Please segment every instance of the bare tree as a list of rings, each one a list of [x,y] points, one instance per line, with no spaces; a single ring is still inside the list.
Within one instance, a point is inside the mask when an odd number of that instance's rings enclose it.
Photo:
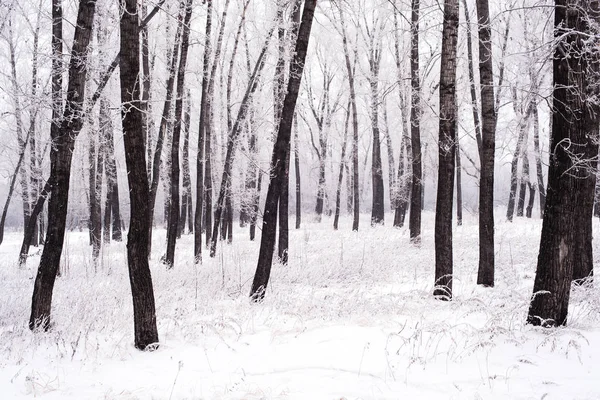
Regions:
[[[316,0],[306,0],[304,6],[293,58],[290,65],[289,80],[282,110],[281,117],[271,163],[272,173],[267,194],[262,230],[261,244],[258,263],[251,290],[250,297],[255,301],[261,301],[264,297],[270,274],[275,242],[277,215],[282,180],[287,179],[286,172],[286,161],[289,152],[293,117],[303,72],[316,3]]]
[[[135,347],[141,350],[152,350],[158,346],[158,338],[153,287],[148,261],[148,239],[150,228],[148,194],[149,196],[149,185],[146,167],[144,140],[144,131],[142,125],[140,87],[138,80],[140,69],[140,30],[136,0],[120,0],[124,11],[121,13],[120,28],[121,35],[120,42],[121,109],[126,163],[129,187],[130,207],[130,219],[127,248],[129,275],[133,301]]]
[[[421,107],[420,103],[421,87],[419,72],[419,24],[420,0],[412,0],[411,15],[411,55],[410,59],[411,81],[411,112],[410,116],[411,126],[412,172],[412,178],[410,208],[409,222],[410,238],[412,243],[419,245],[421,232],[421,215],[423,203],[422,198],[422,182],[424,178],[422,172],[422,162],[420,130]]]
[[[450,300],[452,296],[453,261],[452,227],[453,193],[455,160],[456,122],[456,83],[457,45],[459,18],[459,7],[458,0],[444,0],[444,6],[440,82],[439,143],[439,165],[435,223],[435,288],[433,294],[442,300]]]
[[[75,140],[83,125],[83,102],[85,98],[87,70],[87,58],[91,36],[96,4],[95,0],[81,0],[79,5],[69,68],[69,77],[67,91],[66,106],[60,124],[60,128],[51,133],[53,144],[50,155],[51,163],[51,175],[49,179],[52,186],[52,194],[48,206],[48,223],[46,241],[35,280],[29,326],[33,330],[40,327],[46,330],[50,327],[50,318],[53,289],[60,262],[63,247],[66,224],[67,210],[71,164]]]
[[[588,266],[576,265],[587,260],[580,254],[587,251],[584,240],[591,241],[591,233],[586,226],[586,220],[591,222],[598,150],[598,117],[599,107],[596,96],[589,95],[596,92],[600,61],[596,26],[600,16],[599,3],[595,0],[581,0],[575,1],[555,0],[553,77],[552,126],[548,175],[548,187],[533,294],[527,318],[527,323],[549,327],[566,325],[571,282]],[[575,274],[577,267],[582,268]]]
[[[494,101],[498,101],[499,95],[494,99],[494,93],[493,58],[488,0],[479,0],[477,4],[479,43],[479,69],[482,125],[480,190],[479,191],[479,264],[477,284],[488,286],[494,286],[495,261],[494,256],[494,216],[493,212],[494,200],[495,132],[496,128],[497,112]]]

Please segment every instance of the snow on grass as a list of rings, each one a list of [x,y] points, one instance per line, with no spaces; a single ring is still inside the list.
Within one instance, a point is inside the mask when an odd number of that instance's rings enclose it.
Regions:
[[[351,219],[343,219],[339,231],[334,232],[327,217],[321,224],[305,223],[302,229],[291,231],[289,266],[274,265],[265,303],[252,305],[247,299],[257,259],[259,242],[249,242],[246,229],[236,228],[233,245],[222,244],[216,259],[205,257],[201,266],[192,262],[193,237],[185,234],[178,243],[175,268],[169,272],[158,262],[165,243],[165,231],[156,231],[152,267],[161,347],[154,353],[139,352],[133,348],[132,309],[124,243],[114,243],[104,248],[101,262],[94,266],[86,232],[69,232],[63,257],[63,275],[55,282],[52,331],[32,333],[27,328],[33,281],[39,259],[39,251],[22,270],[16,264],[20,234],[9,234],[0,248],[0,398],[13,399],[308,399],[484,398],[499,399],[600,399],[600,290],[590,285],[572,290],[568,327],[550,330],[524,325],[535,274],[541,221],[518,218],[512,223],[498,222],[496,238],[496,288],[475,286],[478,260],[478,235],[476,219],[468,216],[463,226],[454,228],[454,301],[443,302],[432,299],[434,275],[433,213],[425,213],[421,248],[410,246],[407,229],[395,229],[388,225],[371,229],[364,214],[360,232],[351,232]]]

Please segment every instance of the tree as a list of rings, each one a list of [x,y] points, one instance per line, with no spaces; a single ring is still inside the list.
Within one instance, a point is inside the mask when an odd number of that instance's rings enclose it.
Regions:
[[[592,241],[582,220],[591,220],[598,149],[598,115],[599,107],[595,95],[599,70],[598,35],[592,27],[599,19],[600,13],[598,0],[555,0],[553,79],[552,125],[548,174],[548,185],[533,294],[527,318],[527,323],[549,327],[566,325],[571,284],[576,264],[582,262],[580,252],[586,251],[581,239]]]
[[[210,253],[210,257],[215,257],[218,237],[218,231],[226,206],[226,200],[231,189],[231,180],[235,150],[240,135],[242,131],[249,107],[253,96],[259,85],[259,79],[265,64],[267,51],[268,47],[273,31],[272,29],[268,34],[256,64],[240,106],[236,120],[229,134],[227,144],[227,150],[225,159],[221,184],[215,210],[215,219],[211,238]]]
[[[205,163],[204,159],[205,147],[205,135],[207,120],[207,105],[208,97],[209,75],[211,48],[211,43],[210,39],[212,26],[212,0],[207,0],[207,14],[205,28],[205,41],[202,72],[202,87],[200,111],[197,155],[196,170],[197,174],[196,185],[196,206],[194,218],[194,255],[196,264],[201,261],[202,251],[202,236],[203,206],[205,189],[204,182],[204,171]]]
[[[131,209],[127,248],[129,275],[133,301],[135,347],[141,350],[151,350],[157,347],[158,339],[154,296],[151,276],[148,262],[149,206],[148,202],[149,188],[146,164],[140,100],[140,87],[138,80],[140,69],[140,30],[136,0],[121,0],[122,9],[120,27],[121,34],[120,43],[121,56],[120,61],[121,93],[121,108],[125,153]]]
[[[368,78],[371,95],[371,103],[370,107],[373,138],[372,151],[372,164],[371,168],[372,184],[372,201],[371,224],[383,224],[385,212],[384,207],[384,188],[381,153],[381,144],[379,122],[379,90],[378,86],[382,52],[382,38],[377,38],[384,25],[377,20],[373,20],[373,25],[370,30],[368,28],[368,50],[369,72]]]
[[[477,283],[486,286],[494,286],[494,273],[495,269],[494,250],[494,217],[493,210],[495,147],[495,136],[497,112],[494,101],[493,62],[489,8],[488,0],[478,0],[477,6],[479,41],[479,59],[481,110],[482,129],[481,152],[481,167],[479,197],[479,265]]]
[[[411,112],[410,116],[411,126],[412,171],[412,178],[409,223],[410,239],[412,243],[419,245],[421,232],[422,192],[422,171],[420,129],[421,108],[420,103],[421,90],[420,86],[419,69],[419,22],[420,0],[412,0],[411,15],[411,54],[410,59],[411,81]]]
[[[161,162],[161,156],[165,137],[168,133],[172,112],[173,95],[175,88],[175,83],[177,72],[177,66],[179,55],[180,44],[183,26],[182,21],[183,17],[185,2],[180,2],[178,17],[178,22],[173,45],[173,49],[167,55],[170,59],[168,67],[168,75],[166,85],[166,94],[159,126],[159,129],[154,152],[151,171],[152,175],[150,183],[149,202],[149,219],[150,223],[149,227],[148,244],[148,255],[150,258],[152,243],[152,228],[154,220],[154,214],[156,198],[160,178]]]
[[[286,175],[286,162],[290,148],[291,133],[295,107],[303,73],[315,8],[317,0],[306,0],[304,6],[293,58],[290,65],[290,76],[284,101],[276,141],[274,146],[271,164],[272,171],[268,189],[263,220],[261,243],[257,268],[250,293],[250,297],[255,301],[261,301],[264,297],[270,274],[275,243],[277,214],[282,181],[289,178]]]
[[[52,187],[52,193],[48,206],[48,223],[46,241],[35,280],[29,326],[33,330],[39,327],[45,330],[49,330],[53,289],[60,262],[64,241],[66,223],[71,165],[75,140],[83,125],[83,103],[85,98],[87,70],[87,58],[91,36],[96,4],[95,0],[80,0],[79,5],[69,68],[69,75],[66,104],[59,129],[51,130],[51,137],[53,144],[50,155],[51,165],[51,171],[49,181]]]
[[[453,255],[452,232],[452,215],[455,156],[456,126],[456,84],[457,44],[459,17],[459,9],[458,0],[444,0],[444,12],[441,61],[440,83],[439,87],[440,97],[439,128],[439,165],[435,223],[435,284],[434,295],[441,299],[448,300],[452,298]]]
[[[352,141],[352,172],[353,192],[352,196],[354,201],[353,214],[353,220],[352,231],[358,231],[359,226],[360,204],[359,181],[358,141],[359,137],[358,130],[358,116],[356,96],[355,79],[353,64],[351,61],[344,16],[341,6],[339,9],[340,17],[342,40],[345,62],[347,71],[350,94],[350,99],[352,114],[352,126],[353,132]],[[356,49],[354,55],[356,61]]]
[[[170,207],[169,216],[170,216],[167,229],[167,247],[166,256],[164,262],[168,268],[172,268],[174,263],[176,239],[178,235],[180,211],[180,163],[179,161],[180,141],[183,119],[183,108],[185,77],[185,73],[189,43],[190,29],[190,24],[193,8],[192,6],[193,0],[180,0],[185,3],[184,10],[183,29],[178,67],[175,112],[175,125],[173,131],[171,147],[171,170],[169,200]]]

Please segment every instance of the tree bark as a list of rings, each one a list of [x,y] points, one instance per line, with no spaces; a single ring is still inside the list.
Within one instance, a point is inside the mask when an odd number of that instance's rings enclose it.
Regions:
[[[180,44],[183,26],[182,24],[183,16],[183,3],[180,3],[177,27],[169,64],[166,88],[166,94],[159,126],[159,130],[153,157],[152,168],[152,177],[149,190],[149,217],[148,250],[148,257],[151,256],[154,215],[156,203],[156,197],[161,173],[161,158],[165,137],[168,133],[172,112],[172,102],[178,63]]]
[[[243,129],[252,98],[259,85],[259,79],[265,64],[268,46],[272,34],[272,30],[268,35],[249,82],[243,99],[240,106],[236,120],[228,137],[227,148],[221,184],[215,210],[213,231],[211,236],[210,257],[215,257],[218,237],[219,227],[222,221],[223,213],[226,207],[226,200],[231,189],[231,179],[235,150],[238,139]]]
[[[371,176],[372,174],[372,192],[373,196],[372,201],[371,225],[383,224],[385,212],[384,207],[384,187],[382,166],[380,133],[379,122],[379,93],[378,86],[382,49],[382,45],[381,40],[375,38],[377,27],[373,25],[369,48],[369,80],[371,92],[371,118],[373,138]]]
[[[344,15],[340,6],[340,19],[342,30],[342,39],[350,93],[350,98],[352,114],[353,141],[352,154],[352,167],[353,173],[352,177],[353,185],[353,198],[354,202],[353,215],[353,221],[352,230],[357,232],[359,227],[360,205],[359,174],[358,145],[359,134],[358,133],[358,115],[356,101],[356,94],[354,73],[354,69],[351,62],[346,29]],[[356,51],[355,53],[355,61],[356,59]]]
[[[435,288],[433,294],[440,299],[447,300],[452,300],[453,256],[452,229],[453,192],[455,160],[456,122],[456,82],[457,44],[459,17],[459,9],[458,0],[444,0],[444,14],[442,44],[440,82],[439,157],[439,166],[435,224]]]
[[[259,259],[250,294],[253,301],[261,301],[264,297],[270,274],[275,242],[278,202],[281,194],[280,190],[285,174],[286,162],[290,148],[290,140],[294,113],[305,62],[316,3],[316,0],[305,0],[301,22],[290,68],[289,80],[282,110],[282,116],[279,126],[271,163],[272,173],[267,194],[263,223]]]
[[[150,227],[148,195],[149,197],[149,187],[146,166],[140,99],[140,88],[138,82],[140,67],[140,28],[138,22],[137,0],[120,0],[124,11],[121,15],[120,27],[121,35],[120,43],[121,57],[120,61],[122,120],[130,202],[131,206],[127,248],[128,264],[133,303],[135,347],[141,350],[154,350],[158,344],[158,337],[152,280],[148,262],[148,248]]]
[[[296,191],[295,193],[296,197],[295,202],[295,214],[296,212],[295,227],[296,229],[300,229],[301,225],[301,179],[300,168],[299,153],[299,149],[298,128],[297,117],[295,114],[294,119],[294,155],[295,177]]]
[[[538,113],[537,100],[534,95],[532,99],[532,114],[533,118],[534,130],[534,150],[535,152],[536,164],[537,186],[539,194],[540,212],[540,218],[543,218],[543,215],[545,207],[546,193],[543,174],[542,166],[540,145],[539,138],[539,118]]]
[[[196,206],[194,220],[194,254],[196,263],[201,262],[202,258],[202,228],[204,205],[204,197],[205,189],[204,185],[205,147],[205,134],[207,121],[207,112],[208,90],[210,60],[212,49],[210,40],[212,25],[212,0],[207,0],[207,16],[205,28],[205,39],[202,74],[202,88],[200,112],[197,158],[196,171],[197,169],[196,190]]]
[[[479,263],[477,284],[493,287],[495,270],[494,247],[494,216],[493,212],[494,202],[494,176],[495,154],[495,133],[497,121],[497,112],[494,101],[494,91],[493,58],[488,0],[479,0],[477,4],[478,27],[479,37],[479,58],[482,128],[481,167],[479,198]]]
[[[348,131],[350,115],[350,103],[346,108],[346,114],[344,126],[344,137],[340,159],[340,163],[338,177],[338,181],[336,193],[335,213],[334,220],[334,230],[338,230],[339,218],[340,214],[341,202],[341,192],[345,162],[346,154],[346,150],[348,135]]]
[[[419,22],[420,0],[412,0],[411,23],[411,56],[410,60],[411,70],[411,113],[410,117],[411,125],[412,170],[412,183],[409,221],[410,241],[416,245],[420,245],[422,201],[422,172],[420,126],[421,111],[420,100],[419,56]]]
[[[87,57],[91,36],[96,4],[95,0],[81,0],[79,6],[69,69],[69,78],[67,92],[67,104],[59,128],[53,132],[57,136],[52,136],[53,144],[50,156],[51,162],[51,171],[49,181],[52,185],[52,195],[49,201],[48,210],[48,225],[45,244],[35,281],[32,299],[32,306],[29,324],[30,329],[34,330],[39,327],[47,331],[51,325],[50,318],[53,289],[60,262],[63,247],[66,223],[71,164],[75,141],[83,125],[83,102],[85,98],[87,70]]]
[[[470,15],[467,2],[466,0],[462,0],[466,22],[467,44],[467,57],[469,81],[473,122],[474,120],[475,134],[479,154],[481,162],[482,154],[482,143],[481,124],[480,119],[474,72],[474,60],[473,53],[472,36]]]
[[[597,134],[599,106],[589,94],[595,93],[598,76],[599,57],[596,49],[598,45],[596,38],[589,43],[591,21],[597,21],[600,13],[598,0],[581,0],[577,1],[555,0],[554,36],[557,41],[553,61],[553,91],[552,130],[550,144],[550,160],[548,174],[548,187],[533,294],[527,318],[527,323],[549,327],[566,325],[571,282],[575,278],[574,267],[584,260],[580,253],[588,251],[580,239],[584,238],[591,242],[591,237],[583,221],[591,220],[593,200],[594,175],[592,171],[596,168],[598,149]]]
[[[214,88],[216,80],[217,69],[219,65],[220,56],[222,47],[224,31],[226,21],[227,11],[230,0],[225,0],[224,10],[223,12],[217,40],[216,44],[215,53],[207,89],[206,117],[204,137],[205,141],[204,188],[205,192],[204,205],[205,209],[206,243],[207,248],[210,244],[213,213],[212,162],[213,111],[212,100],[214,96]]]
[[[179,224],[179,229],[178,238],[184,233],[186,222],[188,223],[188,232],[193,232],[193,220],[192,215],[193,211],[192,202],[192,188],[190,167],[189,158],[189,144],[191,121],[191,96],[188,89],[186,97],[186,110],[184,114],[184,137],[182,155],[183,185],[182,206]]]
[[[186,70],[190,31],[190,24],[193,8],[192,4],[194,0],[181,0],[185,5],[183,24],[183,31],[181,39],[181,46],[178,66],[175,111],[175,124],[173,132],[170,157],[171,161],[169,201],[170,208],[169,215],[170,216],[167,231],[167,249],[164,263],[169,269],[173,268],[174,262],[176,241],[178,234],[180,211],[180,156],[179,158],[183,113],[183,102],[185,90],[185,70]]]

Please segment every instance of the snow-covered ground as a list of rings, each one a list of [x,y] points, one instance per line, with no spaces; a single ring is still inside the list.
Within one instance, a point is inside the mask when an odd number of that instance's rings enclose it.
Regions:
[[[422,247],[409,246],[408,230],[391,228],[392,215],[386,215],[387,226],[371,228],[364,214],[360,232],[351,232],[348,217],[334,233],[330,218],[319,224],[306,222],[300,230],[291,232],[289,266],[275,265],[264,304],[251,304],[247,296],[256,264],[259,242],[249,242],[246,229],[236,227],[233,245],[224,245],[216,259],[205,258],[202,265],[194,266],[192,236],[186,235],[178,243],[175,269],[167,271],[157,262],[164,247],[165,231],[156,232],[152,267],[161,347],[154,353],[138,352],[133,346],[132,310],[124,243],[105,247],[101,264],[95,270],[86,232],[68,234],[64,256],[64,274],[55,282],[52,332],[32,334],[27,328],[32,287],[39,256],[32,257],[26,269],[18,269],[16,263],[21,234],[9,233],[0,247],[0,398],[5,399],[418,399],[600,399],[600,292],[599,288],[575,288],[572,293],[568,328],[549,330],[524,325],[535,272],[541,221],[518,218],[510,225],[498,214],[496,235],[497,285],[493,289],[477,287],[478,236],[476,218],[468,215],[463,226],[454,228],[454,301],[440,302],[431,297],[434,282],[433,213],[424,213]]]

